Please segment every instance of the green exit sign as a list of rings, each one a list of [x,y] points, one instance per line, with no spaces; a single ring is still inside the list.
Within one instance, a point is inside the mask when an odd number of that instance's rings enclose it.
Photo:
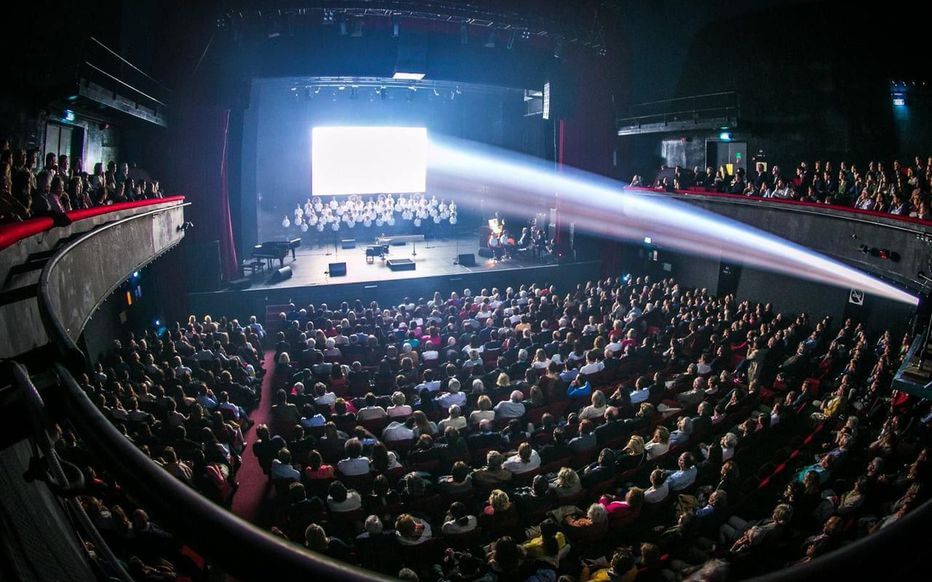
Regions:
[[[735,155],[737,160],[741,160],[742,158],[743,157],[741,152],[737,152]]]

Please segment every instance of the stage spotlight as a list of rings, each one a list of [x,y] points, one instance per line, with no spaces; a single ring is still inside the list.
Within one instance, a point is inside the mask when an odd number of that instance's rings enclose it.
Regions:
[[[515,42],[516,37],[516,33],[512,32],[510,36],[506,46],[507,50],[512,50]]]
[[[564,41],[562,37],[558,37],[555,43],[553,57],[558,60],[563,58]]]
[[[320,88],[319,86],[315,86],[313,91],[315,95],[319,94],[320,90]]]
[[[433,91],[433,93],[435,97],[439,97],[440,95],[440,94],[437,88],[434,88]]]
[[[392,36],[397,39],[400,35],[400,26],[398,22],[394,22],[393,25],[393,31]]]

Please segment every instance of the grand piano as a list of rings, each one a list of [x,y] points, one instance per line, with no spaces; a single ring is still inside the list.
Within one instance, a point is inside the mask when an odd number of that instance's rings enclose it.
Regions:
[[[301,246],[301,238],[296,238],[286,241],[267,241],[254,245],[254,247],[252,255],[254,259],[265,260],[271,269],[273,260],[278,259],[281,267],[284,267],[284,260],[290,251],[293,261],[296,257],[295,250]]]

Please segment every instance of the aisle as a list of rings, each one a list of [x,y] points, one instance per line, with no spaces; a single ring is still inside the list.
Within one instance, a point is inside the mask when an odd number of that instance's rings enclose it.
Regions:
[[[256,439],[255,428],[261,424],[267,423],[270,416],[273,394],[275,362],[274,363],[275,350],[269,350],[265,352],[263,366],[267,372],[264,377],[261,386],[262,396],[258,407],[252,412],[251,417],[255,423],[244,436],[247,444],[242,456],[242,465],[237,475],[239,488],[234,497],[232,505],[232,511],[239,516],[251,522],[262,525],[261,511],[269,486],[267,477],[262,471],[252,451],[252,445]]]

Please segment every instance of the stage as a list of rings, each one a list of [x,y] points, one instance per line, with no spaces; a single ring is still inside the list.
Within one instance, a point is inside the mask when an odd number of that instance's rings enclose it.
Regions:
[[[383,304],[399,302],[406,297],[427,297],[438,291],[444,294],[469,288],[476,290],[487,287],[519,286],[527,283],[556,284],[562,292],[568,291],[567,284],[600,276],[600,260],[580,260],[558,264],[541,264],[528,253],[515,253],[515,258],[498,261],[478,256],[478,240],[474,234],[468,237],[440,238],[398,246],[391,246],[386,259],[412,259],[416,270],[392,271],[386,262],[376,256],[370,263],[366,259],[366,248],[371,241],[357,241],[355,249],[341,249],[331,245],[297,248],[294,260],[289,252],[283,264],[292,270],[292,278],[275,283],[268,282],[280,265],[276,259],[271,270],[265,269],[250,276],[250,287],[242,290],[225,289],[214,292],[189,293],[189,303],[194,313],[236,313],[240,317],[263,314],[266,305],[294,302],[298,304],[326,302],[330,304],[359,299],[367,302],[375,300]],[[347,276],[333,277],[328,274],[330,263],[346,263]],[[475,266],[457,265],[458,254],[473,253],[476,259]]]
[[[367,264],[366,247],[373,242],[357,240],[355,249],[344,249],[332,244],[310,248],[297,248],[294,261],[288,254],[284,265],[292,268],[293,278],[274,284],[268,284],[271,273],[268,269],[259,272],[253,278],[252,289],[259,290],[275,288],[389,281],[437,276],[463,275],[483,271],[514,269],[543,266],[524,253],[514,253],[517,257],[499,262],[478,256],[478,238],[474,235],[469,237],[442,238],[390,247],[385,261],[377,257]],[[416,266],[414,271],[392,271],[387,264],[387,259],[411,259]],[[346,276],[333,277],[328,275],[330,263],[346,263]],[[456,263],[460,253],[474,253],[477,265],[468,267]],[[273,272],[278,266],[278,261],[274,261]]]

